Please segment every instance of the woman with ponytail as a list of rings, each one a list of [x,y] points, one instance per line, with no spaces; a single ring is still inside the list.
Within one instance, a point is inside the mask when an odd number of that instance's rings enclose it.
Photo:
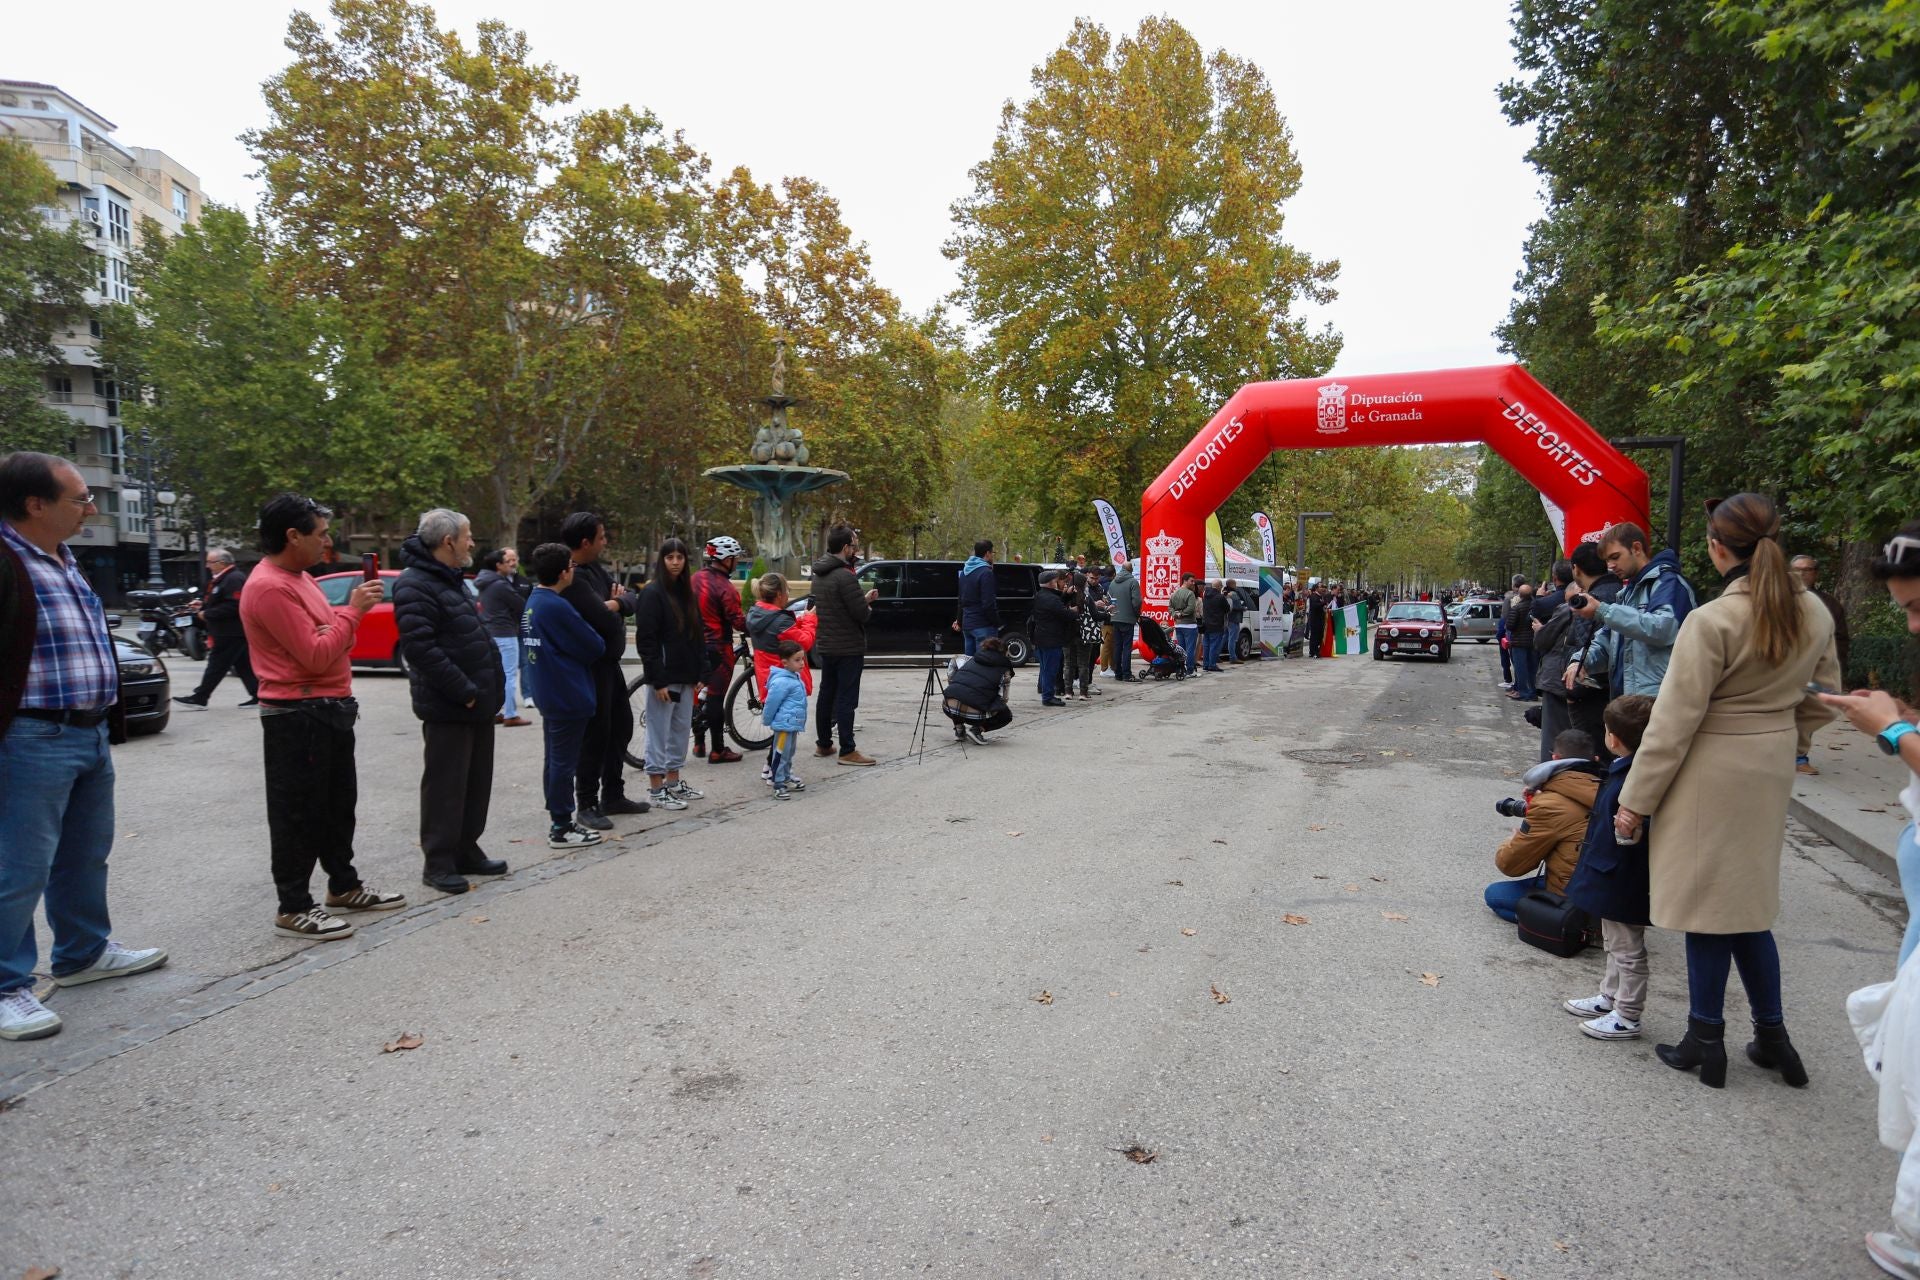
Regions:
[[[1737,965],[1750,1007],[1755,1036],[1745,1049],[1750,1060],[1798,1088],[1809,1079],[1785,1029],[1778,953],[1771,930],[1779,907],[1779,870],[1799,725],[1823,724],[1833,714],[1805,688],[1810,681],[1835,689],[1841,679],[1830,616],[1817,597],[1801,589],[1778,542],[1780,519],[1771,499],[1751,492],[1709,505],[1708,551],[1726,584],[1719,598],[1692,611],[1681,628],[1645,734],[1620,798],[1616,829],[1622,839],[1636,839],[1648,821],[1651,918],[1656,926],[1685,932],[1690,1006],[1687,1035],[1676,1045],[1655,1046],[1661,1061],[1679,1070],[1698,1069],[1703,1083],[1722,1088],[1726,1071],[1723,1006],[1730,969]]]

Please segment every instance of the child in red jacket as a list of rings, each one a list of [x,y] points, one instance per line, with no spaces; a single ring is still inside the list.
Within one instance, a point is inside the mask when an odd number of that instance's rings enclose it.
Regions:
[[[757,689],[762,702],[766,699],[770,673],[783,663],[777,648],[781,640],[791,640],[809,654],[814,646],[819,616],[809,608],[797,613],[791,608],[787,582],[783,575],[768,572],[756,584],[756,602],[748,612],[746,628],[753,654]],[[810,665],[803,661],[796,668],[807,694],[811,695],[813,687]],[[763,779],[773,783],[774,753],[770,747],[767,763],[762,772]]]

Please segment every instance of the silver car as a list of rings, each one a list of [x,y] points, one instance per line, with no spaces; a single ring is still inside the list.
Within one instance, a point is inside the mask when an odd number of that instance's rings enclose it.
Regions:
[[[1472,639],[1484,645],[1496,639],[1503,605],[1501,600],[1480,600],[1476,599],[1454,604],[1447,611],[1454,639],[1462,641]]]

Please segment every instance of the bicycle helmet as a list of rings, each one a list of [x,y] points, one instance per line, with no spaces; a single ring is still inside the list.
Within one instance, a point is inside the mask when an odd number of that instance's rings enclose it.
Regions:
[[[732,537],[721,536],[712,539],[705,546],[705,556],[710,561],[721,560],[731,557],[739,557],[744,553],[740,543]]]

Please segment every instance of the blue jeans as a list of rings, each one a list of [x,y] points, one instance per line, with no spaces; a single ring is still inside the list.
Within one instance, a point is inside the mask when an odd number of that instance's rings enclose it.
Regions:
[[[1064,659],[1063,649],[1059,647],[1037,649],[1039,689],[1042,701],[1058,700],[1060,691],[1060,680]]]
[[[777,730],[770,750],[772,754],[772,781],[775,786],[783,786],[790,782],[793,762],[799,735],[793,730]]]
[[[1225,650],[1226,632],[1217,632],[1204,635],[1204,664],[1207,671],[1220,671],[1220,659]]]
[[[1737,934],[1708,934],[1688,932],[1685,936],[1690,1010],[1690,1017],[1713,1025],[1723,1022],[1724,997],[1731,966],[1737,965],[1748,999],[1753,1023],[1778,1026],[1783,1020],[1780,965],[1776,942],[1770,930]]]
[[[1920,842],[1916,838],[1916,827],[1911,822],[1902,832],[1897,851],[1897,865],[1910,916],[1899,953],[1898,964],[1903,965],[1920,941],[1920,898]]]
[[[519,671],[521,641],[516,637],[494,637],[494,643],[500,652],[504,675],[504,697],[501,715],[510,718],[518,715],[517,679]]]
[[[963,631],[963,646],[965,655],[970,657],[976,655],[981,641],[998,636],[998,629],[993,627],[983,627],[970,629]]]
[[[0,992],[30,986],[38,955],[33,913],[42,900],[53,938],[51,973],[60,977],[89,967],[104,950],[111,929],[107,899],[108,859],[114,835],[114,771],[105,723],[84,729],[35,719],[15,718],[0,741]]]
[[[1130,680],[1134,638],[1137,623],[1131,623],[1110,623],[1112,636],[1111,667],[1112,673],[1117,679]]]
[[[1510,651],[1511,662],[1513,669],[1513,692],[1523,699],[1531,699],[1537,694],[1532,680],[1536,669],[1534,651],[1529,648],[1514,647]]]
[[[1174,627],[1175,641],[1185,652],[1185,673],[1190,675],[1194,672],[1199,656],[1198,629],[1196,625],[1179,624]]]
[[[1497,881],[1487,886],[1484,894],[1486,905],[1503,919],[1512,922],[1517,922],[1517,903],[1529,893],[1546,887],[1544,875],[1522,879]]]
[[[551,716],[542,716],[544,742],[543,787],[546,806],[552,823],[558,825],[570,824],[574,810],[574,779],[590,718],[561,719]]]

